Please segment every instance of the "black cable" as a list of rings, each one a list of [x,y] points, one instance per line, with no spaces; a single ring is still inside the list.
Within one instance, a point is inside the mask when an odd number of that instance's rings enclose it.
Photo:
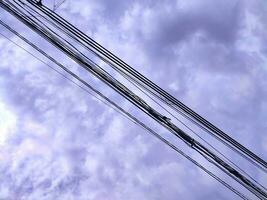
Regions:
[[[229,147],[233,150],[240,154],[243,157],[249,161],[256,166],[260,167],[262,170],[266,172],[266,171],[263,167],[258,165],[250,159],[244,155],[242,154],[234,148],[231,146],[226,142],[215,135],[215,137],[218,137],[215,139],[218,139]],[[191,121],[199,126],[199,124],[194,121],[191,120],[193,119],[191,119],[179,110],[174,107],[173,109],[175,110],[181,114],[185,117],[189,119]],[[161,97],[156,94],[151,91],[148,91],[151,93],[152,92],[152,94],[153,94],[158,98],[169,106],[172,106],[168,104],[169,103],[163,100],[165,99],[159,98]],[[201,128],[209,133],[211,132],[209,130],[205,128],[200,126]],[[107,60],[103,60],[106,62],[107,62]],[[143,83],[138,83],[141,84]],[[142,86],[144,87],[143,84]],[[144,88],[147,89],[149,88]]]
[[[170,147],[178,153],[186,158],[213,178],[218,181],[233,192],[243,199],[249,200],[247,197],[228,184],[224,181],[208,170],[196,161],[187,155],[179,149],[174,145],[165,139],[157,133],[147,126],[140,121],[128,112],[126,111],[101,93],[95,89],[85,81],[69,70],[64,66],[39,48],[24,37],[18,33],[6,24],[0,20],[0,24],[16,35],[21,39],[50,60],[61,68],[77,80],[79,81],[92,90],[104,99],[106,101],[103,101],[83,87],[79,85],[59,71],[54,68],[21,46],[11,40],[8,37],[4,36],[1,32],[0,35],[1,35],[14,44],[22,49],[41,62],[46,65],[69,81],[70,81],[74,84],[88,93],[101,101],[106,104],[106,102],[110,104],[115,107],[110,107],[116,110],[117,111],[124,116],[125,116],[129,119],[134,123],[138,125],[145,130]]]
[[[185,124],[175,116],[171,113],[165,108],[157,102],[149,95],[145,93],[146,95],[161,107],[185,126],[191,131],[195,134],[203,141],[207,144],[214,150],[221,155],[229,162],[232,164],[241,171],[245,174],[256,183],[266,190],[266,188],[251,176],[238,166],[229,159],[215,148],[205,140],[198,134],[194,131],[191,129]],[[49,20],[45,17],[39,13],[37,11],[26,5],[25,6],[31,9],[31,11],[35,12],[39,15],[49,23],[53,25],[55,27],[63,32],[64,34],[77,41],[80,42],[79,40],[78,40],[66,31],[58,26],[58,25],[53,22]],[[141,91],[144,93],[144,90],[143,90],[134,83],[124,74],[117,70],[115,71],[117,71],[125,78],[133,84]],[[87,47],[82,42],[81,44],[85,47]],[[93,53],[90,49],[86,48],[89,50]],[[112,63],[106,63],[110,65]],[[243,155],[242,153],[241,155]]]
[[[239,178],[245,185],[255,192],[252,192],[257,196],[261,195],[266,196],[265,192],[252,183],[248,180],[243,177],[240,173],[231,167],[217,156],[202,145],[190,137],[173,124],[167,120],[155,110],[150,107],[145,107],[149,105],[144,105],[144,103],[136,100],[137,96],[135,95],[124,86],[114,79],[106,75],[97,68],[98,67],[86,62],[88,62],[74,52],[72,52],[71,48],[65,45],[59,40],[54,36],[53,36],[41,27],[40,27],[30,20],[26,20],[24,16],[20,16],[16,11],[9,7],[9,12],[15,16],[28,26],[50,42],[55,46],[64,52],[83,67],[91,72],[127,99],[163,126],[165,127],[186,143],[192,146],[192,148],[196,148],[204,153],[212,159],[218,163],[232,174]]]
[[[266,188],[257,181],[243,170],[234,163],[227,158],[221,153],[206,141],[204,139],[204,143],[205,142],[214,149],[214,150],[225,158],[232,164],[240,170],[245,174],[256,183],[266,190]],[[191,129],[187,126],[191,131],[192,131],[203,140],[203,138],[202,138]],[[40,17],[44,18],[43,16]],[[186,126],[185,123],[184,125]]]
[[[106,75],[102,74],[93,67],[88,65],[84,59],[80,57],[75,54],[71,53],[72,50],[68,47],[63,44],[60,44],[61,42],[55,40],[56,38],[43,30],[43,36],[46,36],[46,40],[47,39],[53,44],[64,52],[72,58],[81,64],[83,66],[84,64],[86,69],[87,68],[92,72],[96,74],[97,76],[103,80],[114,89],[121,94],[127,99],[133,103],[142,110],[153,118],[172,132],[178,137],[183,140],[188,144],[190,145],[194,145],[192,139],[182,131],[179,129],[173,124],[164,122],[161,118],[161,117],[156,111],[151,108],[150,107],[148,111],[137,101],[130,95],[129,96],[130,91],[119,83],[119,82],[112,78]],[[204,151],[209,152],[210,156],[217,158],[214,154],[210,152],[200,144],[199,145],[199,142],[197,147],[200,151]],[[262,191],[250,182],[246,180],[246,184],[250,185],[253,189],[258,192],[264,194]],[[41,31],[42,29],[41,27],[37,28],[35,24],[30,24],[31,28],[34,27],[37,31]],[[237,174],[242,178],[242,175],[240,174],[236,171],[233,171]],[[229,169],[234,170],[231,168],[225,163],[223,164],[229,168]],[[149,112],[153,110],[153,113]],[[223,163],[222,159],[220,162]]]
[[[243,146],[223,132],[206,120],[180,102],[162,89],[160,87],[153,83],[141,74],[132,68],[124,62],[103,47],[97,43],[66,21],[56,14],[51,12],[50,10],[44,6],[40,7],[36,5],[34,1],[30,0],[26,0],[31,4],[44,12],[51,18],[55,20],[61,20],[60,23],[65,25],[68,28],[74,33],[79,35],[80,39],[92,46],[98,51],[125,70],[129,73],[133,75],[143,82],[149,87],[166,99],[162,99],[169,102],[173,104],[190,116],[191,116],[198,122],[208,128],[211,132],[215,133],[218,137],[222,138],[235,147],[240,151],[247,155],[259,165],[261,165],[266,168],[267,163],[252,152]]]

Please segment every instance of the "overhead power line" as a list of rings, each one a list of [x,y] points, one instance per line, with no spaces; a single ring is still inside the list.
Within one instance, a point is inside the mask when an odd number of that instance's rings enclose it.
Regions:
[[[249,178],[245,176],[222,159],[193,138],[180,129],[173,123],[167,118],[161,114],[155,109],[148,104],[141,98],[135,94],[121,83],[114,78],[109,74],[94,63],[62,38],[57,35],[50,29],[43,24],[39,20],[34,19],[26,15],[23,8],[25,4],[20,1],[14,1],[18,6],[14,5],[9,1],[1,2],[0,0],[0,5],[6,10],[16,17],[25,24],[33,30],[79,64],[84,68],[93,74],[116,91],[132,103],[141,110],[175,135],[202,155],[209,161],[215,165],[250,191],[255,195],[261,199],[266,199],[266,191],[257,184],[252,183]]]
[[[58,15],[45,6],[40,6],[36,5],[36,1],[30,0],[25,1],[29,3],[34,7],[44,13],[49,17],[67,30],[71,33],[75,35],[76,38],[85,44],[100,57],[104,60],[112,64],[113,67],[125,74],[130,78],[135,81],[140,85],[145,88],[164,102],[169,106],[178,112],[183,114],[183,115],[206,131],[219,140],[241,154],[245,158],[256,165],[259,166],[266,172],[267,168],[267,163],[261,158],[245,147],[205,119],[171,95],[165,91],[157,85],[145,77],[126,63],[116,56],[99,44]]]
[[[153,98],[153,95],[147,94],[145,88],[140,86],[136,82],[132,80],[125,74],[118,70],[115,70],[121,75],[132,84],[139,90],[152,100],[155,103],[178,121],[190,131],[203,141],[211,148],[218,153],[225,159],[245,174],[256,183],[266,190],[266,188],[251,176],[241,168],[233,162],[222,153],[218,150],[212,145],[208,142],[195,131],[192,129],[177,117],[163,106],[157,101]],[[33,13],[35,13],[42,18],[48,23],[50,24],[57,29],[61,30],[65,35],[69,37],[75,41],[80,42],[75,36],[71,34],[62,27],[58,25],[51,20],[47,18],[40,13],[38,12],[34,9],[26,5],[25,5],[29,10],[27,11],[30,16],[34,17]],[[82,43],[80,44],[95,55],[97,56],[90,48]],[[109,65],[114,68],[115,66],[111,65],[113,64],[107,61],[109,60],[102,60],[105,62]],[[75,49],[79,51],[79,50],[72,45]],[[64,39],[67,43],[71,45],[70,43],[69,43]],[[80,52],[81,54],[85,56],[85,55]],[[240,154],[243,156],[245,155]],[[57,34],[54,32],[53,32],[53,33]],[[59,36],[58,33],[57,36]]]
[[[155,137],[175,151],[190,161],[220,183],[233,192],[241,198],[246,200],[250,199],[217,176],[195,160],[182,151],[170,142],[161,136],[156,132],[143,123],[131,114],[118,105],[96,89],[89,84],[84,80],[79,77],[79,76],[72,72],[66,67],[57,61],[34,44],[13,29],[4,22],[0,20],[0,24],[8,30],[14,34],[22,40],[44,56],[62,69],[70,75],[75,79],[80,82],[87,87],[86,88],[78,84],[58,70],[41,59],[36,56],[32,53],[20,45],[10,39],[1,33],[0,34],[1,35],[14,44],[18,47],[22,49],[29,54],[56,72],[75,85],[96,98],[130,120]],[[88,88],[97,94],[95,95],[87,89]]]

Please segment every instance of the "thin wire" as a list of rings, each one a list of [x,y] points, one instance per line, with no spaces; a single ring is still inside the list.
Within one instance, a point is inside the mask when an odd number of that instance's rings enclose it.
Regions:
[[[29,22],[32,20],[25,20],[23,16],[21,16],[15,11],[11,9],[10,12],[12,13],[20,19],[27,25],[34,30],[41,33],[41,35],[53,44],[64,52],[83,66],[89,69],[97,75],[104,81],[133,103],[142,110],[145,111],[146,108],[142,108],[141,104],[135,100],[132,96],[127,95],[120,87],[122,87],[121,83],[117,82],[112,82],[109,78],[104,76],[104,74],[98,74],[99,72],[89,63],[81,57],[73,52],[72,49],[65,45],[59,40],[41,27],[37,26],[35,22]],[[248,180],[245,180],[243,176],[239,172],[235,170],[222,160],[215,155],[201,144],[196,141],[192,145],[205,153],[217,162],[223,167],[233,174],[233,175],[237,176],[251,189],[255,190],[255,192],[265,194],[262,190]],[[191,143],[191,138],[185,133],[179,129],[173,124],[169,122],[164,123],[165,120],[161,122],[161,115],[155,115],[150,112],[158,113],[150,107],[148,111],[147,109],[147,114],[174,133],[183,140],[187,143]],[[7,6],[6,9],[10,9]],[[255,193],[256,197],[258,195]]]
[[[135,83],[126,76],[120,72],[117,73],[119,73],[127,80],[131,83],[144,94],[155,103],[163,109],[169,114],[173,117],[190,131],[193,133],[204,142],[209,146],[215,151],[222,156],[228,161],[245,174],[250,178],[256,183],[260,185],[260,186],[266,190],[267,190],[265,186],[264,186],[259,182],[255,179],[249,174],[235,163],[229,159],[226,155],[222,153],[210,143],[202,137],[195,131],[191,128],[184,122],[173,114],[167,109],[158,102],[151,96],[145,92],[142,88]]]
[[[147,126],[140,121],[128,112],[119,106],[114,102],[113,103],[122,112],[118,112],[124,116],[129,116],[126,118],[130,117],[131,121],[138,125],[145,130],[163,142],[174,150],[181,155],[186,158],[213,178],[218,181],[233,192],[243,199],[249,200],[250,199],[217,176],[203,166],[195,160],[189,156],[179,149],[174,145],[165,139],[157,133]],[[41,59],[39,58],[29,51],[1,33],[0,34],[1,35],[14,44],[18,47],[22,49],[41,62],[62,76],[76,86],[77,86],[88,93],[88,94],[92,95],[96,98],[110,107],[111,106],[104,101],[94,95],[86,89],[72,80],[62,73]],[[49,58],[53,58],[49,56],[50,57],[46,57],[49,59],[56,64],[58,65],[57,62],[55,63],[54,61],[57,61],[54,59],[52,60]],[[102,99],[104,96],[102,93],[101,95]],[[1,25],[3,25],[2,21],[0,20]],[[78,79],[76,80],[80,81],[83,79]],[[112,102],[110,99],[108,103]],[[60,66],[58,67],[64,66],[60,64]],[[110,108],[114,109],[114,106]],[[48,54],[43,55],[47,56]],[[35,50],[39,51],[38,49]],[[33,48],[35,48],[34,45]],[[75,75],[74,78],[76,78]],[[123,111],[124,114],[122,114]]]
[[[236,164],[233,162],[222,153],[213,146],[198,134],[192,129],[188,126],[182,121],[174,115],[148,94],[141,88],[135,83],[127,76],[123,73],[120,71],[118,71],[123,77],[131,83],[138,89],[147,96],[154,102],[162,108],[177,120],[189,130],[192,132],[203,141],[208,145],[214,150],[221,155],[228,161],[245,174],[250,178],[256,183],[266,190],[266,189],[264,186],[251,176],[244,170]],[[39,14],[42,18],[55,27],[60,30],[67,36],[72,37],[70,38],[75,39],[75,37],[74,37],[63,29],[61,28],[53,22],[48,19],[34,9],[26,5],[26,6],[37,14]],[[72,45],[77,51],[81,53],[77,48]],[[70,43],[63,38],[63,40],[67,42],[71,45]],[[31,11],[27,11],[30,15],[34,16],[30,13],[29,12]],[[62,37],[57,34],[57,36]],[[85,56],[84,54],[81,55]],[[45,24],[43,23],[42,23],[43,25]],[[56,34],[55,31],[54,33]],[[38,20],[37,18],[36,20]]]
[[[87,36],[86,36],[80,31],[76,28],[71,27],[69,23],[65,21],[60,21],[66,26],[68,26],[68,28],[72,28],[72,32],[74,31],[78,31],[79,37],[90,45],[94,45],[100,48],[99,52],[102,52],[107,57],[112,60],[125,70],[129,69],[128,70],[128,73],[135,74],[135,75],[138,79],[143,81],[146,82],[149,87],[153,89],[160,94],[169,101],[173,103],[186,113],[188,114],[203,125],[210,129],[209,133],[215,133],[226,140],[226,141],[231,143],[227,146],[232,145],[239,149],[240,150],[236,152],[242,153],[239,151],[241,151],[247,155],[256,162],[256,160],[259,166],[259,164],[264,165],[267,163],[255,154],[246,148],[230,137],[225,133],[216,127],[186,106],[173,97],[165,91],[149,80],[118,58],[110,52]],[[56,14],[54,12],[54,14],[49,11],[50,13],[50,17],[58,20],[62,18]],[[48,12],[49,9],[43,6],[44,7],[38,7],[38,9],[47,9],[44,11]],[[28,2],[35,6],[37,6],[30,0],[28,0]],[[172,107],[168,102],[167,105],[171,106]],[[216,138],[218,139],[218,135]],[[219,141],[223,141],[222,139]],[[244,158],[248,159],[248,157]],[[56,16],[57,18],[54,17]],[[244,154],[243,157],[245,156]]]
[[[56,4],[55,0],[54,1],[54,5],[53,9],[54,13],[66,0],[62,0],[62,2],[59,2]]]
[[[16,43],[0,32],[0,35],[5,38],[9,41],[23,50],[39,61],[41,62],[54,71],[62,76],[73,84],[85,91],[91,95],[96,99],[100,101],[108,106],[111,106],[107,102],[100,98],[96,95],[91,92],[85,88],[78,84],[70,78],[60,71],[50,65],[38,57],[36,56],[25,48]],[[80,82],[81,82],[88,87],[89,87],[84,80],[80,78],[74,73],[69,70],[65,67],[60,66],[61,68],[73,77]],[[59,63],[47,54],[43,52],[42,53],[42,54],[53,62],[59,65]],[[99,92],[92,87],[89,88],[92,90],[100,96],[101,96]],[[4,26],[2,21],[0,19],[0,24]],[[110,107],[112,108],[116,111],[119,112],[116,108]],[[36,50],[40,52],[41,50],[36,48]],[[18,36],[18,37],[22,39],[22,38]],[[35,48],[34,46],[31,47]]]
[[[114,89],[125,97],[146,113],[168,129],[178,137],[183,140],[187,143],[189,143],[194,147],[208,155],[231,173],[239,178],[251,189],[258,193],[265,195],[264,191],[263,191],[244,177],[239,172],[235,170],[230,166],[209,150],[203,146],[203,145],[196,141],[193,143],[190,143],[195,141],[173,124],[168,121],[168,122],[164,119],[162,122],[161,115],[157,114],[157,111],[150,108],[146,108],[131,95],[127,94],[127,93],[131,92],[117,81],[112,80],[105,74],[103,74],[96,70],[97,66],[93,66],[81,57],[73,52],[71,48],[65,45],[56,37],[51,35],[49,32],[38,25],[36,25],[36,22],[30,22],[33,20],[24,20],[25,17],[15,13],[18,12],[11,9],[10,12],[14,14],[31,28],[35,30],[41,34],[45,38],[53,44],[60,49],[87,69],[88,69],[109,85]],[[256,197],[258,195],[255,193]],[[121,88],[124,87],[124,89]]]
[[[169,106],[171,106],[167,103],[169,102],[163,101],[164,100],[159,97],[159,96],[157,97],[161,99],[160,100],[167,104]],[[239,152],[235,149],[233,149],[233,146],[232,149],[236,151],[238,153],[241,155],[243,155],[239,153],[241,152]],[[108,60],[104,60],[104,58],[100,56],[100,58],[105,61],[106,61]],[[93,50],[89,48],[89,50],[93,52],[94,54],[95,52],[94,53]],[[178,112],[181,114],[179,110],[175,110]],[[223,142],[227,145],[228,144],[224,141],[221,142]],[[152,92],[155,96],[156,94],[151,91],[149,92]],[[144,85],[143,88],[144,86],[147,91],[148,89],[148,87],[147,89]],[[25,5],[28,7],[30,6]],[[99,56],[98,54],[95,55]],[[203,126],[202,129],[204,128],[205,129]],[[86,47],[88,48],[87,45]],[[244,158],[244,155],[243,156]]]

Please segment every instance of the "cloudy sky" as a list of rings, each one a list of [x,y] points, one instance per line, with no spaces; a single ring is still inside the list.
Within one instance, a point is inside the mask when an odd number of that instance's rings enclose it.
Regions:
[[[52,70],[1,36],[0,41],[0,199],[14,200],[23,199],[29,200],[42,199],[118,200],[155,199],[173,200],[178,199],[198,200],[211,199],[237,199],[239,198],[209,177],[191,163],[178,155],[134,124],[63,78]],[[262,0],[99,0],[68,0],[56,11],[99,42],[189,106],[266,160],[267,156],[267,30],[267,2]],[[60,54],[1,8],[0,18],[35,42],[41,43],[42,47],[92,83],[96,84],[106,94],[122,104],[130,111],[135,112],[133,106],[125,102],[80,69],[72,62],[61,58]],[[245,169],[252,173],[253,177],[267,186],[267,176],[242,160],[238,160]],[[0,32],[31,51],[32,50],[0,26]],[[194,153],[184,148],[186,152],[201,161]],[[43,2],[51,7],[51,1],[47,0]],[[141,114],[137,113],[141,119],[146,120]],[[159,130],[162,134],[166,134],[164,130]],[[151,126],[157,126],[150,122]]]

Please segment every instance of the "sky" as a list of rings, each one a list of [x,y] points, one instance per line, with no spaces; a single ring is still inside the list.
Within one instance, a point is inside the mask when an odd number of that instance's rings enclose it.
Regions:
[[[182,157],[143,130],[56,73],[45,65],[4,38],[0,35],[0,199],[11,200],[59,199],[74,200],[140,199],[153,200],[159,199],[170,200],[179,199],[194,200],[215,199],[222,200],[239,198]],[[267,161],[267,46],[267,4],[266,0],[128,0],[67,0],[56,12],[166,90]],[[40,45],[47,51],[99,88],[103,92],[148,123],[162,134],[168,134],[139,113],[129,104],[77,66],[10,15],[1,9],[0,18],[21,33]],[[248,162],[236,159],[257,179],[267,186],[267,175],[254,169]],[[29,50],[33,51],[1,26],[0,32]],[[204,161],[190,150],[178,143],[187,153],[200,161]],[[48,0],[44,4],[51,6],[52,1]],[[227,155],[233,155],[221,146]],[[236,187],[245,192],[241,187]]]

